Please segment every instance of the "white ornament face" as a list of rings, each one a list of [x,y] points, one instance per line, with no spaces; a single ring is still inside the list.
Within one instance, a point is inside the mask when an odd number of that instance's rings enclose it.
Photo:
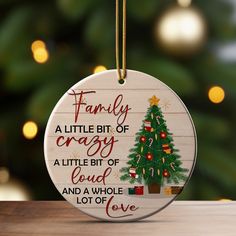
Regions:
[[[153,77],[139,72],[128,70],[126,83],[122,86],[118,82],[116,69],[93,75],[78,83],[66,92],[54,109],[50,117],[45,134],[45,157],[48,170],[52,180],[58,190],[66,200],[88,215],[101,219],[111,221],[132,221],[147,217],[159,211],[171,203],[182,190],[189,178],[194,167],[196,155],[196,135],[192,120],[185,106],[178,96],[168,87],[160,81]]]

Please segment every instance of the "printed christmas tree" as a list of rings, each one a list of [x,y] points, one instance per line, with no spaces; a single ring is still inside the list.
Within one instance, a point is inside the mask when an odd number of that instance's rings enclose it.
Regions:
[[[172,134],[170,133],[160,107],[158,106],[160,101],[156,96],[149,99],[150,104],[142,126],[140,130],[136,135],[136,144],[130,151],[129,160],[127,163],[129,167],[125,167],[120,170],[123,174],[120,179],[123,181],[128,181],[132,184],[137,183],[148,185],[149,193],[160,193],[161,185],[162,187],[165,183],[171,183],[178,184],[182,181],[185,181],[187,178],[185,174],[188,170],[181,167],[182,163],[180,159],[179,151],[175,149]]]

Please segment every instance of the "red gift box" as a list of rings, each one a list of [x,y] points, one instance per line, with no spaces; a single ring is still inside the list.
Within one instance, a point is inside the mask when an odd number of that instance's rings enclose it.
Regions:
[[[135,188],[135,195],[144,195],[144,186],[135,186],[134,190]]]

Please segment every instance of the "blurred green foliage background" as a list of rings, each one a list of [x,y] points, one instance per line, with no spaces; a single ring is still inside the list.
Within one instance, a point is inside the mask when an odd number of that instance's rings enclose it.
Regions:
[[[50,180],[44,161],[43,148],[44,132],[47,120],[53,108],[59,99],[69,87],[93,72],[95,66],[103,65],[110,69],[115,67],[115,1],[107,0],[33,0],[0,0],[0,80],[1,107],[0,124],[0,168],[5,171],[0,174],[0,198],[8,199],[4,186],[10,186],[19,190],[26,189],[32,199],[39,200],[62,199]],[[225,48],[236,42],[236,22],[233,17],[234,13],[234,1],[216,0],[196,0],[191,4],[198,8],[205,18],[207,26],[207,41],[200,50],[191,55],[185,56],[174,55],[163,50],[154,35],[154,29],[159,16],[168,8],[176,4],[175,0],[128,0],[128,24],[127,28],[128,68],[145,72],[159,78],[177,92],[189,109],[195,123],[198,135],[198,147],[199,151],[196,168],[192,178],[181,198],[191,200],[216,200],[224,198],[236,199],[236,147],[235,143],[236,121],[235,103],[236,99],[236,57],[228,57],[223,54]],[[31,43],[39,38],[46,43],[49,56],[48,62],[42,64],[36,63],[32,56]],[[214,104],[208,100],[208,89],[215,85],[219,85],[225,90],[226,98],[221,104]],[[35,139],[27,140],[22,134],[22,127],[27,120],[33,120],[39,125],[39,131]]]

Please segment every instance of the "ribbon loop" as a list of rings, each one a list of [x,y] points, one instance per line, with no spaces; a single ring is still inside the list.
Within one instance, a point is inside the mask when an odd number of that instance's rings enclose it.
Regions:
[[[127,75],[126,66],[126,30],[127,20],[126,16],[127,8],[126,3],[128,2],[125,0],[123,0],[123,17],[122,42],[122,73],[121,70],[120,66],[119,47],[119,40],[120,36],[119,29],[119,18],[120,20],[119,13],[119,0],[116,0],[116,64],[118,75],[118,76],[120,83],[124,83],[124,81]]]

